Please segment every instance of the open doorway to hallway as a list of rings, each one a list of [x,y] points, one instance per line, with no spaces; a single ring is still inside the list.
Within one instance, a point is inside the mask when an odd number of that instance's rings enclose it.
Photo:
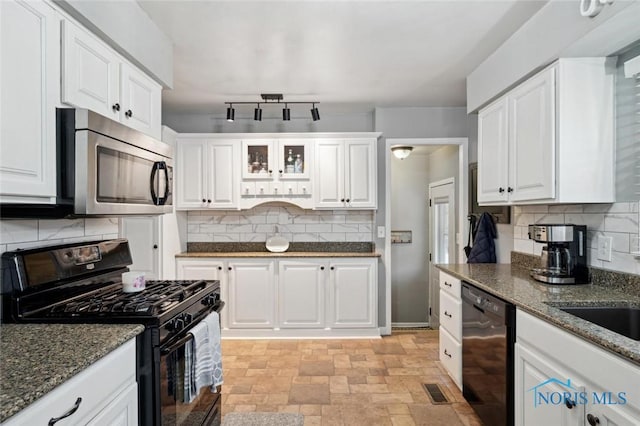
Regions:
[[[429,256],[434,254],[430,241],[431,237],[430,222],[435,208],[429,208],[429,190],[438,187],[452,189],[449,205],[440,205],[440,214],[451,206],[451,211],[447,213],[447,231],[443,237],[447,239],[446,257],[440,255],[434,263],[456,263],[461,255],[460,235],[465,224],[467,205],[466,179],[467,175],[466,138],[449,139],[418,139],[386,140],[390,147],[399,143],[414,147],[410,156],[401,161],[390,154],[388,165],[389,172],[387,206],[387,232],[389,236],[385,249],[387,279],[389,295],[388,302],[390,314],[390,322],[393,327],[437,327],[438,309],[437,299],[438,291],[438,272],[431,265]],[[445,225],[440,216],[440,225]]]

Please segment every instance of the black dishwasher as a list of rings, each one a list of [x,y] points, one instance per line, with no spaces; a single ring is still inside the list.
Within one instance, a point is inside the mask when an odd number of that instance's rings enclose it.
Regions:
[[[464,281],[462,287],[462,327],[463,339],[462,343],[463,395],[485,425],[497,426],[502,425],[510,426],[514,424],[514,354],[515,332],[515,306],[508,303]]]

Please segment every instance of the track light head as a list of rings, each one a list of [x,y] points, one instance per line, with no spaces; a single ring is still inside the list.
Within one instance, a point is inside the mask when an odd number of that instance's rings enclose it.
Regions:
[[[320,117],[319,112],[317,107],[315,107],[315,104],[312,104],[311,114],[313,121],[319,121],[320,119]]]
[[[285,107],[283,110],[283,121],[290,121],[290,109],[289,109],[287,104],[285,102]]]
[[[227,109],[227,118],[226,118],[228,122],[232,122],[234,121],[235,111],[233,107],[233,104],[229,104],[229,106]]]
[[[262,108],[261,110],[259,103],[257,107],[257,108],[254,109],[254,120],[257,121],[262,121]]]

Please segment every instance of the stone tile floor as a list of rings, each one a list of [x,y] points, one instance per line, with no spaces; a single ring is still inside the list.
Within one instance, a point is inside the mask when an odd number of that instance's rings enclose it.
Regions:
[[[421,331],[394,331],[392,335],[377,339],[298,340],[222,340],[224,377],[222,404],[223,414],[236,411],[279,412],[299,412],[305,415],[305,425],[396,425],[460,425],[477,426],[481,423],[438,361],[438,332],[433,330]],[[422,387],[422,383],[438,383],[451,404],[433,404]]]

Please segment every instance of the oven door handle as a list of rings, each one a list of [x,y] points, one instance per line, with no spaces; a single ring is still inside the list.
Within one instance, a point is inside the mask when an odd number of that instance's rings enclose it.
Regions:
[[[176,350],[180,347],[186,344],[189,340],[193,339],[193,335],[189,332],[186,336],[178,340],[170,346],[165,348],[161,349],[161,353],[162,355],[166,355]]]

